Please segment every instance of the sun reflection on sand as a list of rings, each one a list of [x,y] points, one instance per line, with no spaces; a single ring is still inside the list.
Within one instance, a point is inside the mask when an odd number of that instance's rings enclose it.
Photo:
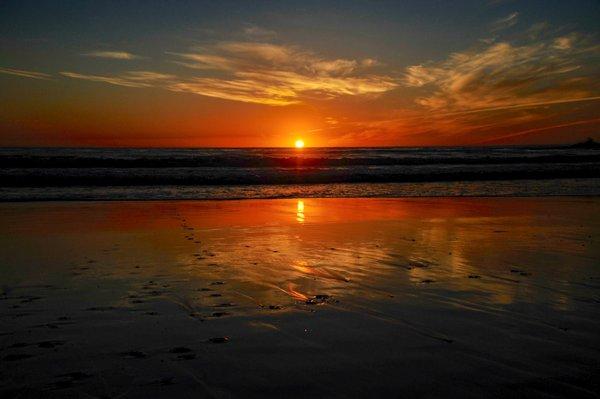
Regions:
[[[304,202],[303,200],[299,200],[297,201],[297,205],[296,220],[300,223],[304,223],[305,219],[305,215],[304,210],[305,209]]]

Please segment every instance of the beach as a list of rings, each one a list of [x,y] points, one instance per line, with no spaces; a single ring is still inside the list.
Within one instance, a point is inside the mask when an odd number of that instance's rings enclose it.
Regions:
[[[597,397],[600,387],[600,245],[600,198],[590,197],[348,198],[257,199],[233,201],[172,201],[8,202],[0,204],[0,396],[11,398],[93,397],[162,398],[185,397],[231,398],[292,397]]]

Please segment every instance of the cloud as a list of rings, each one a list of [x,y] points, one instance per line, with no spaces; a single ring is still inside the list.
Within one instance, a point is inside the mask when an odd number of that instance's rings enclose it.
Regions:
[[[361,60],[360,64],[364,67],[372,67],[380,65],[380,62],[375,59],[370,58],[366,58],[362,60]]]
[[[149,71],[129,71],[121,76],[123,79],[135,81],[143,81],[150,82],[163,81],[177,78],[175,75],[161,73],[157,72]]]
[[[8,74],[16,76],[37,79],[42,79],[46,80],[50,79],[51,75],[44,73],[17,69],[0,67],[0,73]]]
[[[139,56],[128,52],[122,51],[95,51],[89,53],[83,54],[84,56],[102,58],[114,59],[123,60],[130,60],[143,58]]]
[[[497,110],[518,107],[559,103],[594,97],[598,94],[598,85],[590,78],[581,73],[577,75],[586,64],[586,57],[594,54],[597,48],[587,46],[575,36],[568,36],[527,45],[516,46],[506,42],[501,42],[477,49],[464,52],[451,54],[445,61],[407,67],[403,82],[405,86],[420,88],[426,94],[416,98],[415,102],[425,108],[448,112],[482,110]]]
[[[253,41],[221,41],[210,45],[192,48],[189,52],[166,52],[171,62],[193,71],[184,77],[150,71],[133,71],[112,75],[92,75],[68,71],[60,72],[66,77],[128,87],[159,87],[163,89],[237,101],[280,106],[294,104],[310,99],[329,99],[341,96],[373,95],[391,90],[398,86],[397,80],[389,76],[371,73],[371,69],[381,64],[373,58],[355,59],[325,58],[311,51],[295,46]],[[121,59],[139,58],[131,53],[102,51],[85,54],[89,56]],[[244,33],[256,36],[265,36],[270,32],[249,24]]]
[[[398,143],[405,145],[420,145],[424,142],[437,145],[490,144],[499,140],[503,143],[543,142],[543,137],[566,137],[574,129],[581,131],[593,131],[599,121],[596,117],[600,100],[600,83],[596,66],[599,47],[594,37],[574,33],[568,34],[553,32],[544,23],[544,31],[532,36],[529,30],[514,38],[515,42],[477,42],[473,48],[448,55],[440,61],[431,61],[406,67],[398,91],[404,101],[390,110],[371,107],[364,112],[349,113],[349,120],[326,129],[336,131],[332,145],[340,145],[355,140],[364,140],[375,145]]]
[[[513,139],[539,132],[574,126],[585,125],[591,124],[596,125],[600,122],[600,118],[595,118],[593,119],[576,121],[567,123],[562,123],[557,125],[553,125],[534,128],[524,130],[497,137],[491,139],[487,139],[477,143],[482,145],[506,142],[507,139]]]
[[[569,36],[565,36],[557,38],[554,40],[553,45],[554,48],[560,50],[570,50],[573,46],[574,43],[577,38],[574,34]]]
[[[199,77],[170,85],[168,89],[233,100],[273,105],[287,105],[301,102],[304,97],[311,96],[325,99],[343,95],[356,95],[381,93],[397,87],[397,82],[389,76],[376,75],[368,73],[368,69],[378,64],[376,60],[369,58],[361,60],[341,59],[326,59],[306,50],[297,47],[257,42],[220,42],[210,47],[198,48],[193,52],[183,53],[170,53],[182,59],[175,62],[186,67],[199,70],[220,72],[223,76]]]
[[[521,103],[503,106],[467,110],[463,111],[449,112],[442,114],[443,115],[470,114],[484,112],[498,111],[502,111],[523,108],[531,108],[548,106],[553,105],[565,104],[583,102],[592,102],[600,100],[600,96],[589,96],[591,97],[571,98],[566,98],[562,99],[550,100],[538,102],[531,102]]]
[[[196,53],[172,53],[168,52],[167,54],[178,56],[186,61],[174,61],[175,63],[189,68],[201,70],[232,70],[236,68],[236,63],[229,59],[221,56],[208,54]]]
[[[142,81],[134,76],[133,77],[123,76],[111,76],[91,75],[75,73],[73,72],[64,71],[59,73],[66,77],[104,83],[120,86],[141,88],[142,87],[151,87],[152,84]]]
[[[93,75],[64,71],[62,75],[71,78],[99,82],[128,87],[159,87],[172,91],[183,92],[235,101],[280,106],[295,104],[307,99],[329,99],[339,96],[350,96],[381,93],[397,87],[397,82],[389,77],[370,74],[364,72],[377,63],[373,58],[361,61],[342,59],[324,59],[310,52],[293,47],[264,43],[242,42],[221,42],[203,52],[185,53],[167,53],[185,61],[174,61],[188,68],[202,71],[210,76],[196,76],[184,78],[152,71],[131,71],[115,75]]]
[[[517,24],[518,20],[519,14],[518,12],[513,12],[507,16],[499,19],[493,22],[491,26],[491,30],[492,32],[496,32],[502,30],[507,29]]]
[[[272,38],[278,35],[275,31],[266,29],[252,24],[248,24],[243,31],[245,36],[255,39],[257,38],[264,39]]]
[[[312,91],[317,98],[328,99],[342,95],[355,95],[385,92],[397,86],[394,82],[385,78],[375,77],[349,77],[313,76],[309,77],[305,75],[289,71],[270,71],[269,73],[259,72],[237,72],[235,79],[203,78],[196,78],[190,81],[172,84],[169,88],[174,91],[182,91],[207,96],[239,101],[271,105],[289,105],[301,102],[302,95]]]

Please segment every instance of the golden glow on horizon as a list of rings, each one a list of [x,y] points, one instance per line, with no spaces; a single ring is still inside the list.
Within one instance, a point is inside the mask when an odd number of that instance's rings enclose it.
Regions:
[[[595,84],[597,45],[587,23],[563,30],[541,22],[532,31],[523,20],[516,24],[518,12],[513,10],[506,22],[491,9],[476,15],[481,27],[469,26],[473,35],[465,35],[449,49],[424,43],[401,55],[394,52],[395,47],[369,36],[361,45],[360,51],[350,51],[352,42],[338,32],[310,32],[299,38],[286,31],[287,14],[277,14],[269,28],[278,27],[278,35],[251,33],[249,27],[232,23],[211,33],[198,33],[192,43],[185,33],[181,43],[157,42],[156,57],[148,55],[146,26],[132,18],[128,33],[139,35],[140,43],[126,48],[95,48],[86,41],[77,42],[80,49],[77,59],[56,59],[54,67],[46,64],[44,50],[32,49],[31,58],[41,62],[25,64],[0,62],[2,117],[0,121],[0,147],[98,147],[207,148],[282,147],[300,156],[318,147],[465,146],[532,144],[566,144],[580,142],[589,137],[600,141],[600,94]],[[39,24],[25,23],[28,29],[12,31],[11,44],[35,34],[26,30]],[[378,28],[383,36],[404,24],[395,19],[392,25]],[[426,32],[435,22],[416,21]],[[66,37],[52,42],[60,50]],[[452,25],[442,25],[440,32],[452,31]],[[106,60],[96,67],[89,64],[94,60]],[[127,62],[135,62],[135,67],[122,68]],[[168,32],[178,32],[176,23]],[[19,17],[31,18],[25,11]],[[421,34],[409,40],[422,40]]]

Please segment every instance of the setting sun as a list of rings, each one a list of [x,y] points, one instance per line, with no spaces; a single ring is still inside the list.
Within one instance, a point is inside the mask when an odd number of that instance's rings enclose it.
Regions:
[[[305,145],[303,140],[299,139],[295,141],[295,147],[299,149],[304,147],[304,145]]]

